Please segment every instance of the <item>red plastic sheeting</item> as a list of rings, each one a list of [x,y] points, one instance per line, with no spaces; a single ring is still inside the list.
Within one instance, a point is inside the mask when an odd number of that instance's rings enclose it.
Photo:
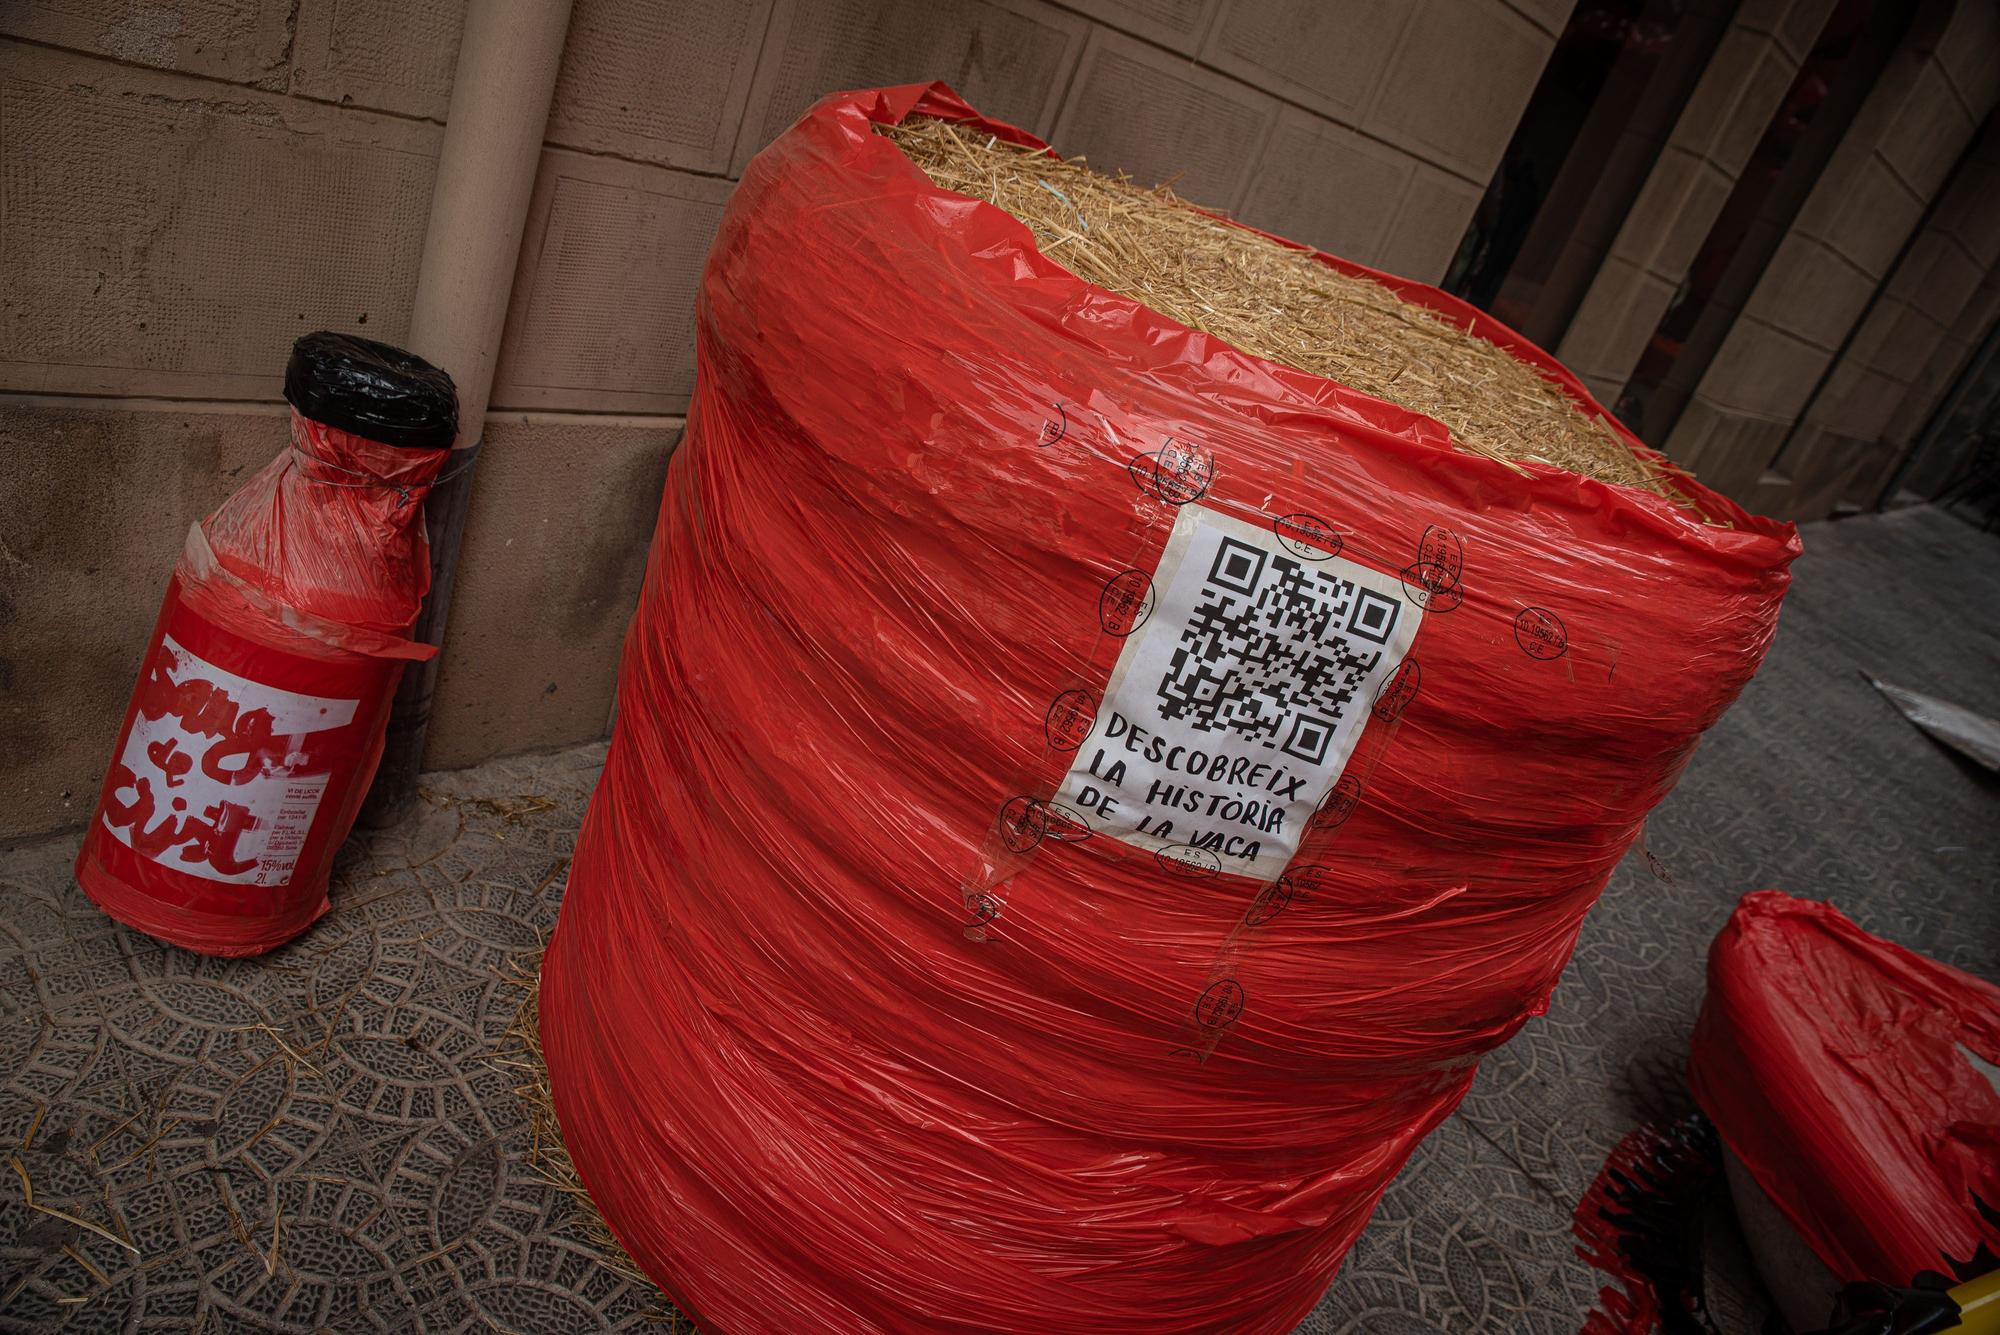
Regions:
[[[1697,1025],[1689,1072],[1695,1094],[1726,1145],[1839,1280],[1907,1284],[1923,1269],[1951,1272],[1985,1246],[2000,1251],[2000,1094],[1969,1058],[2000,1065],[2000,988],[1868,934],[1829,904],[1803,901],[1773,890],[1747,894],[1710,950],[1707,997]]]
[[[420,502],[450,451],[389,446],[292,413],[289,447],[190,533],[166,594],[75,873],[88,896],[110,915],[161,939],[198,952],[232,957],[264,952],[296,935],[327,910],[330,871],[380,760],[386,717],[404,662],[429,658],[437,649],[405,638],[429,584],[429,560]]]
[[[1721,1172],[1720,1152],[1713,1128],[1700,1113],[1690,1113],[1677,1120],[1646,1123],[1622,1137],[1577,1205],[1572,1218],[1578,1256],[1607,1277],[1592,1310],[1586,1314],[1579,1335],[1673,1335],[1706,1329],[1703,1261],[1699,1247],[1690,1246],[1691,1227],[1698,1223]]]
[[[618,724],[541,979],[542,1035],[566,1143],[594,1199],[631,1255],[711,1332],[1283,1332],[1308,1312],[1406,1156],[1463,1096],[1478,1057],[1543,1009],[1587,909],[1696,744],[1755,670],[1772,633],[1797,537],[1703,491],[1711,526],[1648,494],[1454,453],[1436,422],[1247,355],[1071,276],[1001,210],[936,189],[873,124],[931,112],[1028,144],[935,85],[831,96],[753,162],[724,217],[701,286],[698,383],[623,660]],[[1439,292],[1399,283],[1412,298],[1452,314],[1583,392],[1543,354]]]

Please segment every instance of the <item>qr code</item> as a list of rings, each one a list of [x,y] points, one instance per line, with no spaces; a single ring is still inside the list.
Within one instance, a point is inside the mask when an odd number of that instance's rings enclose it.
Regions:
[[[1381,661],[1404,610],[1400,601],[1297,559],[1222,535],[1159,687],[1159,714],[1199,730],[1230,734],[1313,764],[1323,764],[1337,731]]]

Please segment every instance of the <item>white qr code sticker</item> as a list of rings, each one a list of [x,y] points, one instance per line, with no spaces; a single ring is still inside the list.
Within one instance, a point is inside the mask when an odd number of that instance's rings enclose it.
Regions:
[[[1097,832],[1152,851],[1173,869],[1272,878],[1284,870],[1316,808],[1342,776],[1380,691],[1408,654],[1424,615],[1397,579],[1333,554],[1339,540],[1287,540],[1274,531],[1191,504],[1183,506],[1151,581],[1149,611],[1129,635],[1056,801],[1080,813]]]

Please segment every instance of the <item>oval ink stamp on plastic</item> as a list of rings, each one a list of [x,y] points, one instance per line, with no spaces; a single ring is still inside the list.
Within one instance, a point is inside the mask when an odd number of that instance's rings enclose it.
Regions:
[[[1420,540],[1418,556],[1415,566],[1420,571],[1428,573],[1427,584],[1438,588],[1454,586],[1461,582],[1463,569],[1463,545],[1457,534],[1441,525],[1428,525]]]
[[[1552,611],[1539,607],[1528,607],[1521,610],[1514,622],[1514,634],[1520,648],[1532,658],[1545,661],[1561,657],[1567,652],[1568,642],[1566,629],[1560,618]]]
[[[1245,919],[1246,924],[1253,927],[1265,925],[1279,916],[1291,903],[1296,889],[1289,876],[1281,876],[1276,880],[1269,883],[1261,889],[1246,912]]]
[[[1463,602],[1463,586],[1458,584],[1446,586],[1432,583],[1439,575],[1437,568],[1410,566],[1399,573],[1406,593],[1414,604],[1426,611],[1442,614],[1456,610]]]
[[[1052,404],[1058,416],[1053,419],[1045,420],[1038,435],[1037,445],[1041,448],[1047,448],[1060,442],[1066,435],[1068,425],[1066,411],[1061,403]]]
[[[1059,694],[1052,703],[1045,717],[1045,732],[1049,745],[1055,750],[1065,752],[1075,751],[1089,735],[1095,724],[1098,704],[1096,697],[1083,689],[1070,689]]]
[[[1144,625],[1154,608],[1156,597],[1153,582],[1149,574],[1143,570],[1129,569],[1116,575],[1105,585],[1099,601],[1100,624],[1106,633],[1119,637],[1127,636]]]
[[[1315,815],[1314,822],[1319,828],[1334,829],[1342,825],[1350,818],[1360,802],[1362,791],[1362,785],[1359,779],[1350,774],[1342,777],[1327,794]]]
[[[1400,573],[1404,588],[1414,602],[1427,611],[1450,612],[1462,604],[1463,547],[1458,535],[1440,525],[1429,525],[1420,539],[1416,561]]]
[[[1285,875],[1292,888],[1289,903],[1309,901],[1316,895],[1322,895],[1331,888],[1333,873],[1329,867],[1316,864],[1304,864],[1290,869]]]
[[[1034,849],[1048,832],[1045,805],[1031,797],[1023,795],[1008,799],[999,813],[998,828],[1003,845],[1011,852],[1024,853]]]
[[[1215,459],[1211,451],[1169,438],[1157,453],[1135,457],[1128,466],[1128,472],[1141,490],[1170,505],[1179,506],[1198,500],[1206,493],[1215,473]]]
[[[1210,985],[1196,1003],[1195,1018],[1202,1028],[1210,1030],[1224,1029],[1235,1023],[1242,1013],[1245,1002],[1244,990],[1234,978],[1224,978]]]
[[[1341,553],[1345,541],[1327,521],[1309,513],[1293,512],[1273,521],[1273,532],[1287,551],[1303,560],[1322,561]]]
[[[1407,657],[1391,678],[1383,684],[1372,707],[1373,716],[1384,722],[1394,722],[1399,718],[1417,694],[1421,676],[1418,661]]]
[[[1215,852],[1185,844],[1176,844],[1157,850],[1155,860],[1163,869],[1175,875],[1192,878],[1207,878],[1220,874],[1221,861]]]

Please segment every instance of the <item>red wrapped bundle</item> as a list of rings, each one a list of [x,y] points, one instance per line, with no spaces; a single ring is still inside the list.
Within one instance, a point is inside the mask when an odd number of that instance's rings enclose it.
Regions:
[[[456,435],[456,398],[448,376],[409,354],[368,340],[320,332],[298,340],[286,376],[292,444],[188,535],[145,654],[141,674],[75,870],[85,892],[112,917],[179,946],[224,957],[261,953],[295,936],[326,911],[330,869],[379,763],[387,714],[404,662],[431,657],[437,649],[406,638],[430,581],[422,503]]]
[[[1768,890],[1746,895],[1709,953],[1707,991],[1689,1062],[1692,1087],[1704,1112],[1755,1183],[1838,1280],[1909,1284],[1920,1271],[1981,1273],[2000,1249],[2000,1093],[1993,1068],[2000,1065],[2000,988],[1868,934],[1833,907]]]
[[[935,85],[829,97],[752,163],[723,220],[701,287],[698,389],[672,470],[621,676],[619,721],[542,974],[541,1033],[567,1149],[618,1239],[711,1332],[1283,1332],[1310,1310],[1399,1166],[1464,1094],[1478,1058],[1542,1009],[1604,881],[1767,648],[1797,539],[1688,482],[1709,523],[1653,493],[1457,453],[1436,421],[1244,353],[1067,273],[1001,210],[936,188],[876,127],[919,111],[1028,144]],[[1370,275],[1532,364],[1599,415],[1572,377],[1520,338],[1435,290]]]

